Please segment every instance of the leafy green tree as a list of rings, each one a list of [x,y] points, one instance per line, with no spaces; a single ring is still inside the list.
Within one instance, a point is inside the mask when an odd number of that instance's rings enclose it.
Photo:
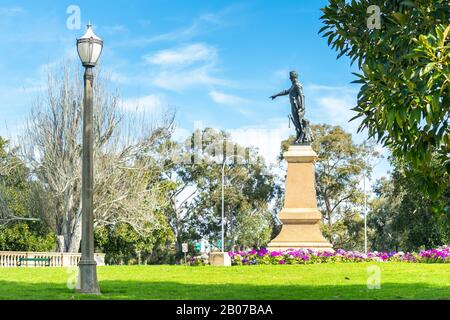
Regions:
[[[273,216],[272,212],[267,209],[262,211],[254,210],[250,212],[242,211],[236,213],[235,220],[235,227],[234,234],[231,234],[233,245],[237,245],[242,248],[255,247],[264,247],[272,238],[272,230],[275,226],[274,216]]]
[[[45,225],[40,222],[15,222],[0,227],[0,251],[23,251],[46,252],[55,250],[56,246],[56,239],[54,233],[51,233]]]
[[[29,213],[29,201],[31,186],[31,184],[28,180],[29,172],[23,162],[22,162],[9,150],[9,142],[0,137],[0,220],[0,224],[27,218],[26,217]]]
[[[450,130],[448,124],[450,100],[450,47],[449,42],[450,28],[449,24],[450,16],[448,0],[418,0],[414,1],[384,0],[364,0],[358,1],[330,0],[328,5],[322,9],[324,14],[321,18],[325,26],[318,31],[328,38],[328,44],[338,52],[338,58],[345,55],[349,57],[352,63],[357,60],[362,74],[355,74],[359,79],[353,82],[361,84],[357,105],[354,109],[362,120],[360,129],[367,128],[370,136],[375,137],[391,149],[396,157],[404,158],[421,171],[433,158],[441,164],[435,168],[439,173],[440,179],[427,181],[427,185],[423,186],[422,191],[436,197],[445,189],[450,171]],[[381,9],[381,29],[369,29],[367,23],[370,15],[366,11],[374,4]]]
[[[164,211],[169,225],[175,241],[175,247],[178,258],[181,258],[181,248],[183,242],[198,240],[201,238],[198,234],[189,233],[187,229],[189,222],[192,218],[195,207],[193,203],[198,192],[196,184],[197,177],[203,174],[201,168],[191,166],[192,159],[184,144],[176,142],[171,139],[166,139],[158,148],[157,152],[159,156],[158,162],[162,164],[162,168],[160,172],[159,180],[165,191],[167,199]]]
[[[421,192],[421,179],[417,179],[422,173],[404,162],[393,160],[394,170],[389,180],[385,179],[379,181],[375,189],[377,197],[372,203],[372,209],[368,216],[368,225],[372,230],[370,238],[374,249],[381,250],[417,250],[424,247],[429,248],[447,244],[450,240],[450,220],[448,215],[450,194],[450,183],[439,198],[434,198]],[[434,162],[430,166],[437,166],[440,162]]]
[[[370,231],[369,236],[370,246],[372,250],[383,251],[399,251],[401,240],[400,234],[394,224],[394,219],[399,207],[399,198],[395,198],[391,196],[394,191],[394,186],[388,178],[384,177],[377,181],[374,187],[374,191],[376,198],[370,201],[370,210],[368,214],[368,226]]]
[[[322,228],[324,234],[335,247],[347,249],[363,249],[364,238],[363,229],[364,224],[361,216],[363,199],[364,195],[361,190],[360,185],[363,172],[369,178],[372,170],[370,161],[380,156],[374,150],[374,146],[367,143],[357,144],[353,142],[351,134],[347,133],[339,126],[332,126],[325,124],[311,126],[314,137],[312,147],[317,154],[319,159],[316,164],[315,175],[318,206],[323,215],[324,221]],[[282,142],[282,153],[287,150],[290,144],[295,140],[291,137]]]
[[[55,236],[43,222],[36,218],[35,203],[32,196],[34,187],[36,187],[35,182],[31,181],[29,171],[23,162],[14,155],[14,151],[9,149],[9,142],[0,137],[0,250],[7,251],[48,251],[54,249],[56,242]]]
[[[95,231],[95,243],[97,250],[106,253],[105,260],[106,264],[135,264],[174,263],[174,251],[170,244],[172,241],[172,234],[168,230],[156,229],[150,234],[144,236],[136,231],[133,227],[126,223],[120,223],[118,224],[99,227]]]
[[[224,132],[209,128],[202,130],[196,130],[187,140],[184,144],[171,143],[171,154],[178,155],[175,159],[171,157],[171,169],[167,174],[168,179],[172,184],[172,189],[169,193],[171,206],[168,212],[169,222],[177,238],[178,250],[182,242],[187,242],[204,238],[216,244],[220,238],[221,224],[221,207],[222,167],[226,158],[225,169],[225,216],[226,244],[228,248],[235,245],[240,246],[250,246],[267,243],[270,239],[273,222],[273,217],[269,211],[268,205],[273,197],[274,191],[273,177],[267,174],[268,170],[261,156],[257,154],[256,150],[244,148],[231,141],[229,136]]]

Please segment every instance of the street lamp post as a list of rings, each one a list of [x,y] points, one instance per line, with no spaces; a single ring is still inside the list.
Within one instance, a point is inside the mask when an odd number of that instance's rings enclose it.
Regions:
[[[94,185],[93,168],[93,100],[92,90],[94,77],[93,70],[100,56],[103,46],[103,41],[93,33],[92,27],[89,23],[85,35],[77,40],[77,48],[80,59],[85,70],[84,79],[84,95],[83,126],[83,145],[82,168],[82,227],[81,250],[81,259],[79,263],[79,267],[80,277],[79,292],[91,294],[100,294],[97,276],[96,263],[94,256],[94,238],[93,215],[93,189]]]
[[[367,255],[368,249],[367,228],[367,201],[366,186],[366,182],[367,174],[366,169],[359,165],[353,165],[362,170],[363,182],[364,205],[363,213],[364,217],[364,250]]]
[[[364,170],[363,180],[363,184],[364,202],[364,248],[366,255],[368,251],[367,226],[367,203],[366,184],[366,173]]]
[[[222,169],[221,192],[221,236],[222,241],[221,242],[221,250],[223,254],[224,252],[224,179],[225,181],[224,177],[225,165],[228,158],[226,158],[223,164]]]
[[[221,215],[222,213],[221,222],[221,236],[222,240],[221,247],[222,253],[224,253],[224,220],[225,216],[224,209],[224,194],[225,174],[225,166],[228,160],[234,157],[239,158],[239,157],[245,160],[246,159],[242,156],[238,155],[231,155],[227,157],[224,160],[222,167],[222,179],[221,188],[222,186],[221,195],[221,200],[222,198],[221,207]]]
[[[367,220],[367,200],[368,196],[366,192],[366,177],[369,181],[367,173],[367,169],[365,169],[360,166],[358,166],[361,170],[362,168],[363,178],[363,183],[364,203],[364,248],[366,255],[368,251],[368,239]],[[377,166],[380,162],[381,160],[375,164],[371,167],[373,168]]]

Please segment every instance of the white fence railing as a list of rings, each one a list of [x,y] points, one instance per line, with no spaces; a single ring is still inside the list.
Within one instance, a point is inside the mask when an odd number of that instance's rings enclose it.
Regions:
[[[17,267],[18,265],[19,258],[50,258],[50,267],[64,267],[77,266],[81,258],[81,253],[70,253],[48,252],[29,252],[7,251],[0,251],[0,267]],[[22,261],[20,266],[25,267],[44,266],[47,264],[43,261]],[[101,253],[95,253],[95,259],[98,266],[105,265],[104,260],[105,254]]]

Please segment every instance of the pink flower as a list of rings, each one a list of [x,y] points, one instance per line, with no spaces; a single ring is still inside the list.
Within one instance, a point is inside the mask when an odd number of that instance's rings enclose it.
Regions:
[[[276,257],[282,255],[280,254],[282,253],[275,251],[271,252],[270,254],[272,257]]]

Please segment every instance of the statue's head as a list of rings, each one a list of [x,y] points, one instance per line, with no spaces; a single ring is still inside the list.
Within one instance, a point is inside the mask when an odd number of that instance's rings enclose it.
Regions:
[[[298,73],[295,71],[291,71],[289,74],[290,78],[292,81],[298,79]]]

